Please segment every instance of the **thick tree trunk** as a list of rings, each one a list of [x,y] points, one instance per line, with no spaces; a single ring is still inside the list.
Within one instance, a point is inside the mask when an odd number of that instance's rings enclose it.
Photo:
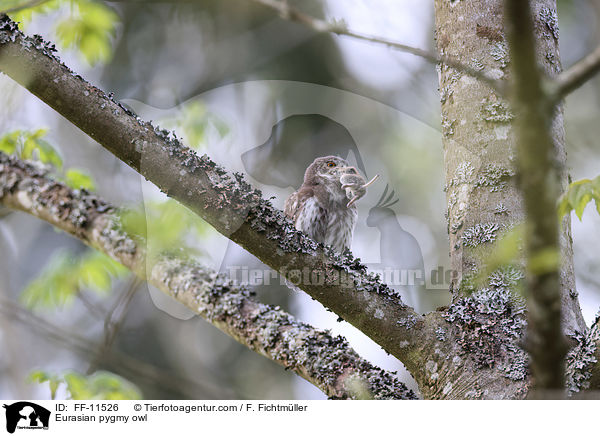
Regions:
[[[486,85],[449,67],[441,66],[440,87],[447,198],[447,212],[451,265],[456,274],[451,286],[454,302],[473,289],[473,278],[480,272],[487,253],[501,234],[524,220],[524,203],[516,184],[516,147],[513,126],[514,114],[507,102]],[[504,29],[503,0],[435,0],[437,44],[440,54],[460,59],[476,68],[486,69],[493,78],[508,80],[510,62]],[[558,27],[555,0],[536,0],[531,3],[534,14],[538,61],[548,74],[553,76],[561,70],[558,48]],[[576,296],[573,267],[570,225],[566,221],[561,238],[564,262],[561,275],[563,322],[566,334],[586,330]],[[566,159],[562,108],[556,114],[553,125],[556,161],[563,188],[566,183],[565,163]],[[492,284],[502,280],[501,285],[511,287],[516,272],[509,277],[497,277]]]
[[[527,358],[522,346],[525,322],[524,307],[513,299],[518,284],[524,276],[522,267],[501,268],[481,280],[488,258],[500,236],[525,221],[525,204],[517,183],[517,136],[513,128],[515,116],[509,104],[487,85],[446,66],[442,66],[439,75],[442,110],[442,125],[446,178],[448,230],[450,242],[451,267],[456,271],[451,287],[453,303],[450,309],[451,318],[475,360],[496,369],[500,378],[493,383],[505,386],[505,393],[491,396],[517,398],[527,392],[530,381],[526,370]],[[510,83],[511,63],[504,25],[504,0],[435,0],[437,46],[441,55],[459,59],[477,69],[486,70],[491,77]],[[534,19],[535,47],[538,64],[551,77],[560,72],[561,66],[558,50],[558,26],[555,0],[535,0],[531,2]],[[564,331],[569,335],[586,331],[575,289],[570,224],[567,218],[560,236],[563,262],[560,277],[562,309],[560,313]],[[567,180],[565,168],[566,159],[562,107],[555,112],[551,132],[555,148],[551,158],[555,171],[549,171],[545,178],[525,178],[539,182],[540,197],[557,194],[550,187],[557,182],[564,188]],[[464,306],[472,308],[476,315],[464,316]],[[531,201],[533,185],[527,191]],[[534,315],[540,313],[536,305]],[[531,238],[526,239],[531,249]]]

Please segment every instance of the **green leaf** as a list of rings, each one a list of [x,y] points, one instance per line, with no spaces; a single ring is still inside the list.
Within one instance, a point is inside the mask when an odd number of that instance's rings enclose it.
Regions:
[[[32,19],[35,14],[45,14],[58,9],[62,3],[66,3],[66,0],[52,0],[26,7],[30,2],[30,0],[0,0],[0,10],[6,10],[16,8],[24,8],[9,14],[12,20],[19,23],[21,30],[24,30]]]
[[[65,183],[70,187],[74,189],[86,189],[92,191],[96,189],[95,183],[92,177],[86,171],[79,169],[71,168],[66,171],[65,176]]]
[[[27,131],[17,130],[4,135],[0,139],[0,150],[8,154],[13,154],[22,159],[33,160],[38,160],[43,163],[51,165],[58,169],[62,168],[62,159],[56,148],[49,143],[44,138],[47,133],[47,129],[39,129],[34,131]]]
[[[175,252],[179,255],[201,256],[204,252],[199,248],[204,237],[209,230],[209,226],[188,209],[173,200],[168,200],[161,202],[145,202],[143,207],[137,207],[120,212],[121,224],[126,232],[145,241],[147,245],[147,253],[150,260],[162,254]]]
[[[28,377],[30,381],[40,383],[48,382],[51,390],[51,398],[55,399],[57,389],[59,385],[64,383],[71,399],[76,400],[138,400],[142,399],[141,391],[131,382],[116,374],[106,371],[98,371],[90,375],[86,375],[73,371],[66,371],[61,374],[54,374],[44,371],[38,370],[31,373]]]
[[[161,120],[161,124],[170,129],[174,129],[183,140],[185,144],[194,149],[197,150],[203,147],[206,141],[206,133],[208,128],[214,127],[220,137],[225,137],[229,132],[229,126],[222,120],[215,115],[207,111],[205,105],[201,102],[196,100],[185,104],[180,111],[175,117]]]
[[[594,200],[598,212],[600,215],[600,175],[593,180],[587,179],[578,180],[570,184],[567,191],[559,198],[558,209],[559,221],[567,214],[574,210],[577,217],[581,220],[586,206],[590,201]]]
[[[63,381],[60,377],[41,370],[38,370],[31,373],[28,378],[30,382],[36,382],[42,384],[48,381],[51,394],[51,399],[55,399],[58,388]]]
[[[85,60],[91,65],[109,60],[112,53],[112,46],[111,39],[115,33],[115,28],[119,18],[117,14],[110,8],[102,3],[89,0],[73,0],[72,11],[69,15],[58,22],[55,29],[59,43],[64,47],[77,49]]]
[[[74,256],[71,252],[59,251],[53,256],[48,265],[36,279],[29,283],[20,296],[21,301],[28,307],[33,309],[42,307],[51,308],[61,307],[70,304],[76,295],[83,290],[91,290],[100,294],[105,294],[112,289],[113,281],[126,275],[128,270],[106,255],[93,250],[89,250],[79,256]]]
[[[89,399],[100,400],[138,400],[142,398],[141,392],[134,384],[123,378],[115,374],[105,371],[98,371],[88,377],[73,371],[65,372],[64,379],[72,400],[85,400]]]

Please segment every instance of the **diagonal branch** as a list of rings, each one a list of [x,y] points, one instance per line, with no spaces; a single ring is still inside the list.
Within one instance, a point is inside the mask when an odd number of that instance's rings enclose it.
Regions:
[[[339,255],[295,230],[291,222],[246,182],[241,174],[232,174],[205,155],[200,157],[168,132],[156,128],[114,101],[111,96],[88,83],[65,66],[53,53],[53,46],[38,38],[25,37],[10,19],[0,19],[0,70],[19,83],[108,150],[152,182],[164,192],[192,210],[217,230],[296,284],[299,272],[302,279],[297,286],[370,337],[388,352],[400,359],[415,378],[427,376],[424,367],[427,345],[435,343],[434,327],[407,305],[375,275],[369,274],[365,266],[349,254]]]
[[[485,83],[493,89],[500,95],[505,95],[506,91],[504,82],[493,78],[485,72],[471,67],[458,60],[445,56],[438,56],[426,50],[414,47],[388,39],[365,34],[348,29],[344,22],[330,22],[311,16],[289,5],[286,1],[274,0],[249,0],[269,8],[277,13],[283,19],[300,23],[318,33],[331,33],[386,46],[396,50],[411,54],[424,59],[433,64],[444,64],[456,70],[478,79]]]
[[[567,95],[583,85],[600,71],[600,45],[595,50],[556,77],[554,81],[550,83],[552,99],[557,102],[567,96]]]
[[[410,399],[416,397],[395,376],[372,365],[358,356],[345,340],[300,322],[282,310],[258,302],[251,291],[241,286],[236,286],[222,276],[196,263],[165,256],[152,263],[147,260],[142,244],[138,244],[118,227],[118,218],[113,207],[101,199],[82,190],[73,190],[51,179],[46,172],[38,170],[34,165],[24,162],[0,152],[0,202],[5,206],[31,214],[74,236],[118,261],[142,278],[184,304],[230,336],[254,351],[297,373],[333,398],[359,398],[366,392],[378,399]]]

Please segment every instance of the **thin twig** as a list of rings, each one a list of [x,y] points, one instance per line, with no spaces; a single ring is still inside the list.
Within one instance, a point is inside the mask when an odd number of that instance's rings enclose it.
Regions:
[[[136,276],[132,276],[126,287],[116,300],[114,304],[105,316],[104,323],[104,339],[102,344],[98,349],[96,355],[91,362],[87,372],[89,375],[96,370],[102,359],[102,356],[110,350],[116,338],[118,332],[124,320],[133,297],[139,288],[142,282],[140,278]]]
[[[80,290],[77,291],[76,296],[81,302],[88,310],[90,314],[97,318],[104,318],[106,311],[102,306],[97,303],[93,302]]]
[[[553,101],[559,101],[584,84],[596,74],[600,71],[600,45],[595,50],[556,77],[551,87],[551,92],[553,97]]]
[[[118,351],[110,351],[102,357],[102,364],[115,371],[131,379],[137,379],[154,386],[158,386],[162,389],[185,396],[189,398],[207,397],[211,399],[218,399],[239,397],[240,393],[235,393],[229,389],[212,383],[182,377],[131,356]],[[91,342],[85,338],[52,323],[24,308],[8,298],[0,297],[0,317],[19,322],[39,334],[86,358],[97,348],[97,344]]]
[[[473,68],[455,59],[444,56],[438,56],[426,50],[397,42],[389,39],[357,32],[349,29],[345,23],[341,22],[329,22],[309,15],[291,6],[286,2],[275,0],[250,0],[267,7],[277,12],[281,18],[300,23],[319,33],[332,33],[382,45],[407,53],[420,57],[434,64],[443,64],[456,70],[478,79],[485,83],[502,96],[506,94],[505,83],[502,81],[491,77],[484,72]]]

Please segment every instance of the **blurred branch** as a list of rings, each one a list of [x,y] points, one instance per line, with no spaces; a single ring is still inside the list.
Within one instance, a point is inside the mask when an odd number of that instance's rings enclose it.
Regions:
[[[103,355],[100,363],[110,369],[130,379],[137,379],[170,392],[178,393],[189,398],[202,398],[221,399],[225,395],[232,399],[233,395],[224,388],[199,381],[181,377],[125,354],[112,350]],[[72,332],[51,323],[36,315],[9,299],[0,296],[0,314],[3,318],[21,323],[36,332],[87,359],[96,352],[98,345]]]
[[[97,318],[104,318],[106,311],[101,305],[97,303],[90,300],[86,294],[79,289],[75,296],[80,300],[84,307],[88,310],[90,314]]]
[[[485,83],[502,96],[506,94],[505,83],[502,81],[491,77],[483,71],[471,67],[455,59],[444,56],[438,56],[426,50],[410,46],[388,39],[361,33],[350,30],[344,22],[329,22],[309,15],[289,5],[289,2],[278,0],[249,0],[269,8],[277,13],[283,19],[300,23],[313,30],[318,33],[331,33],[346,36],[365,41],[386,46],[396,50],[411,54],[424,59],[433,64],[444,64],[456,70],[478,79]]]
[[[2,11],[0,11],[0,14],[8,14],[18,12],[22,10],[39,6],[51,0],[30,0],[18,5],[17,5]]]
[[[529,353],[533,384],[532,396],[539,395],[543,398],[550,396],[563,396],[565,384],[565,357],[568,349],[565,336],[562,330],[561,310],[560,257],[559,232],[556,207],[556,200],[559,196],[559,174],[556,168],[554,139],[551,130],[554,110],[542,88],[543,77],[538,68],[533,20],[530,2],[521,0],[505,0],[505,18],[510,55],[512,60],[513,90],[512,102],[517,112],[515,124],[517,143],[519,188],[523,194],[527,229],[525,241],[527,272],[527,289],[528,327],[526,348]]]
[[[400,359],[417,380],[428,377],[424,364],[439,346],[436,341],[435,326],[402,302],[399,296],[349,253],[341,255],[315,242],[294,228],[293,223],[245,181],[242,174],[232,174],[205,155],[201,157],[180,142],[174,135],[140,119],[101,90],[91,85],[60,62],[54,53],[53,46],[39,37],[29,38],[22,34],[14,22],[6,17],[0,19],[0,70],[19,83],[104,147],[153,183],[165,193],[190,209],[221,233],[293,282],[297,272],[307,273],[313,280],[302,280],[297,286],[382,346],[386,351]],[[41,217],[62,228],[68,223],[45,211]],[[144,265],[118,251],[122,263],[139,269]],[[68,230],[78,236],[82,236],[78,218]],[[91,205],[76,203],[74,208],[88,210]],[[170,291],[168,284],[160,282],[163,290]],[[110,252],[110,247],[101,246],[101,250]],[[23,207],[16,199],[15,207]],[[94,235],[84,232],[86,238]],[[94,207],[89,212],[95,214]]]
[[[134,275],[128,282],[126,286],[110,309],[106,314],[104,320],[104,339],[102,344],[96,353],[96,357],[91,362],[87,372],[89,374],[94,373],[104,354],[108,352],[111,348],[128,311],[129,306],[135,294],[143,281],[138,277]]]
[[[415,395],[392,374],[374,366],[358,356],[345,340],[297,321],[290,315],[278,308],[259,303],[248,289],[234,284],[213,271],[193,262],[164,256],[152,264],[147,263],[143,244],[138,244],[120,229],[113,207],[101,199],[82,190],[73,190],[51,179],[47,173],[28,163],[0,152],[0,202],[6,206],[29,213],[48,222],[117,260],[136,274],[193,310],[205,319],[244,345],[295,372],[334,398],[358,398],[363,390],[380,399],[413,399]]]
[[[600,45],[595,50],[556,77],[553,83],[551,83],[551,93],[553,100],[557,102],[584,84],[600,71]]]

